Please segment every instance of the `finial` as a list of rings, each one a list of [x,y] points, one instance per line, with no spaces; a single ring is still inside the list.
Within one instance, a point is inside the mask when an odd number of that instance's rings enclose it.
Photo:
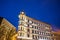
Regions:
[[[25,14],[24,10],[23,10],[19,13],[24,14]]]

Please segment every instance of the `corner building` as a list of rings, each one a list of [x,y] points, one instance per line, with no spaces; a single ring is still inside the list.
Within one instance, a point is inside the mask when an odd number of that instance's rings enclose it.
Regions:
[[[12,36],[16,34],[17,32],[16,31],[16,27],[13,25],[6,19],[2,17],[0,17],[0,40],[12,40]]]
[[[52,29],[50,25],[46,23],[36,20],[27,16],[26,16],[24,12],[20,12],[19,19],[18,32],[18,34],[17,39],[20,40],[52,40],[52,39],[51,36],[52,38],[51,33]]]

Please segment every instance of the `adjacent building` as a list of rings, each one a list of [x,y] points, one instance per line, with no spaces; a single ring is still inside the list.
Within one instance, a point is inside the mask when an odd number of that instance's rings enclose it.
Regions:
[[[52,39],[55,40],[60,40],[60,31],[53,31],[52,34]]]
[[[52,31],[51,25],[48,24],[34,19],[27,16],[26,16],[24,12],[22,12],[24,11],[20,12],[19,17],[19,21],[18,30],[18,34],[17,39],[20,40],[53,40],[52,37],[51,33]]]
[[[15,33],[16,35],[16,30],[15,26],[14,26],[8,21],[4,18],[2,17],[0,17],[0,40],[12,40],[12,37]]]

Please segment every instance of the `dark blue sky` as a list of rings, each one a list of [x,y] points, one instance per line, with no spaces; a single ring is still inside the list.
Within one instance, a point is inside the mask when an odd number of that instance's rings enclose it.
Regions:
[[[26,15],[31,17],[32,18],[43,21],[44,22],[46,22],[52,25],[57,28],[60,28],[60,1],[58,0],[0,0],[0,16],[4,17],[5,18],[12,23],[12,24],[16,26],[17,29],[18,25],[18,16],[20,11],[23,10],[26,12]]]

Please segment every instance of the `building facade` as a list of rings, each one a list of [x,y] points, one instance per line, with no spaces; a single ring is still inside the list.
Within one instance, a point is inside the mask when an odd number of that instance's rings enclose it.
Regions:
[[[51,35],[52,28],[51,27],[49,24],[36,20],[27,16],[26,16],[24,12],[20,12],[19,17],[19,21],[18,30],[18,34],[17,39],[20,40],[52,40]]]
[[[52,37],[53,40],[60,40],[60,31],[53,31],[52,34],[53,34]]]
[[[0,40],[12,40],[12,37],[15,33],[16,35],[16,30],[15,26],[14,26],[8,21],[4,18],[2,17],[0,17]]]

